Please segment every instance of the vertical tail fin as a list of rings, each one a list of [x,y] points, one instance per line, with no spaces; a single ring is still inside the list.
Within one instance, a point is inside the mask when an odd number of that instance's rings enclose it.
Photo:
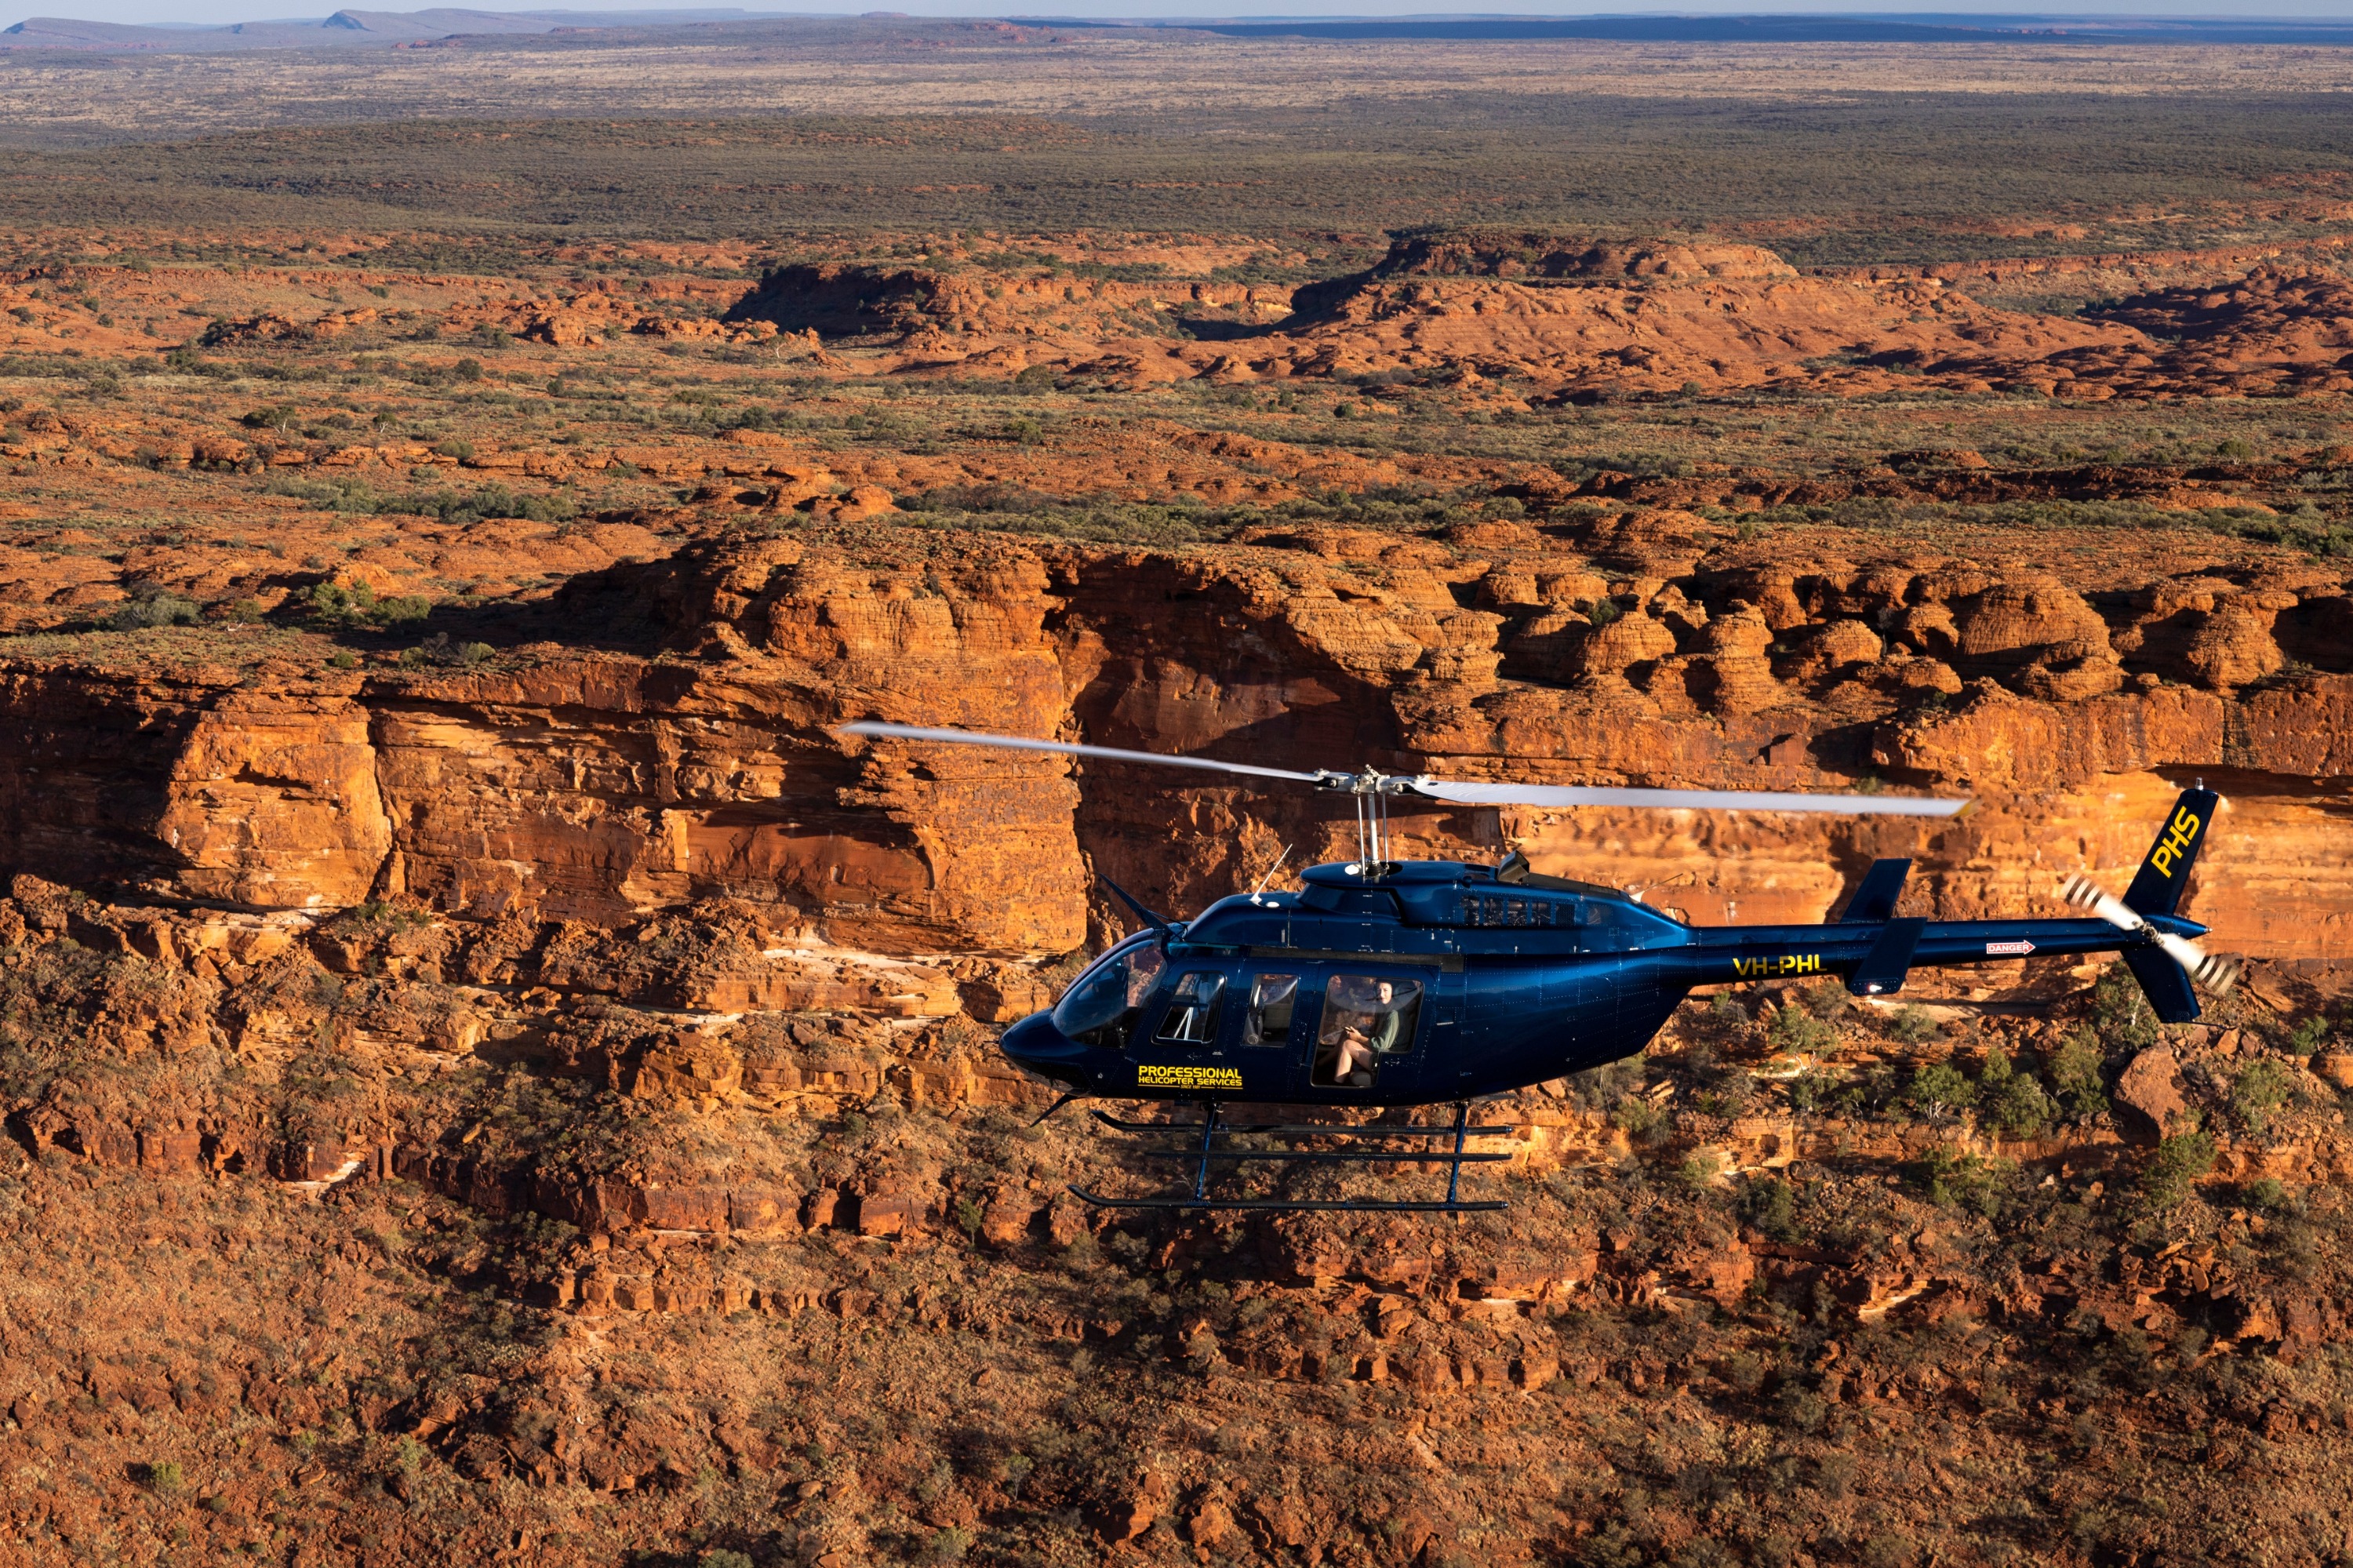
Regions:
[[[1892,918],[1913,862],[1908,859],[1880,859],[1873,862],[1837,923],[1859,923],[1883,921]]]
[[[2122,900],[2129,908],[2144,916],[2174,915],[2220,800],[2218,793],[2200,788],[2184,791],[2178,800],[2176,809],[2158,833]]]

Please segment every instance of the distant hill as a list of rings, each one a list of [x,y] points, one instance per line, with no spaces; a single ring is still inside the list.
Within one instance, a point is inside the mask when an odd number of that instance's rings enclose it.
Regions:
[[[1474,16],[1262,20],[1177,18],[1139,21],[1013,16],[1007,21],[1066,29],[1182,29],[1237,37],[1283,37],[1340,40],[1493,41],[1568,39],[1640,43],[2023,43],[2353,45],[2353,22],[2274,18],[2168,19],[1961,14],[1843,14],[1840,15],[1532,16]],[[442,7],[409,13],[344,9],[321,19],[268,20],[206,27],[137,26],[52,17],[32,17],[0,31],[0,52],[51,48],[96,52],[179,52],[410,46],[454,37],[521,37],[587,30],[659,29],[750,21],[846,20],[835,14],[756,12],[737,8],[601,12],[559,11],[497,12]]]
[[[53,17],[32,17],[0,31],[0,50],[47,48],[110,52],[171,52],[385,46],[465,36],[547,34],[564,30],[683,26],[746,20],[764,15],[735,8],[664,11],[570,12],[489,12],[444,7],[407,13],[344,9],[319,20],[270,20],[207,27],[136,26]]]
[[[1702,16],[1643,15],[1547,17],[1475,16],[1270,20],[1176,20],[1136,23],[1061,18],[1008,17],[1033,26],[1048,20],[1057,27],[1163,26],[1216,33],[1227,37],[1285,37],[1348,40],[1499,41],[1556,39],[1683,43],[2052,43],[2353,45],[2353,22],[2257,17],[2173,19],[1966,14],[1841,14],[1837,15]]]

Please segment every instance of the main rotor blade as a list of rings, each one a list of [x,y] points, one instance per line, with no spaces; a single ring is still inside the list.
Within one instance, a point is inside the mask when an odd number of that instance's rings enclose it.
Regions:
[[[1458,804],[1551,807],[1609,806],[1931,817],[1954,817],[1970,804],[1967,800],[1785,792],[1556,786],[1460,782],[1426,779],[1410,780],[1411,792]]]
[[[843,726],[838,733],[862,736],[1063,754],[1138,763],[1157,764],[1310,783],[1320,782],[1319,775],[1198,758],[1175,756],[945,728],[905,726],[871,721],[861,721]]]

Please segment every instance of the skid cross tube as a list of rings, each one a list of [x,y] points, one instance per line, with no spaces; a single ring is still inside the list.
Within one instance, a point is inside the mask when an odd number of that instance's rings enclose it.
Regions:
[[[1463,1164],[1508,1161],[1509,1153],[1467,1151],[1469,1138],[1497,1136],[1513,1129],[1503,1127],[1473,1127],[1469,1123],[1470,1102],[1457,1102],[1451,1124],[1427,1126],[1230,1125],[1220,1119],[1219,1101],[1206,1100],[1202,1121],[1157,1124],[1124,1121],[1095,1109],[1091,1115],[1103,1125],[1120,1132],[1150,1133],[1199,1130],[1198,1142],[1135,1150],[1141,1157],[1180,1160],[1193,1163],[1191,1195],[1180,1198],[1122,1199],[1103,1196],[1074,1183],[1069,1191],[1091,1206],[1106,1209],[1189,1211],[1465,1213],[1503,1211],[1502,1201],[1465,1201],[1460,1197],[1460,1177]],[[1441,1163],[1448,1167],[1448,1191],[1443,1201],[1213,1199],[1208,1194],[1211,1161],[1218,1160],[1366,1164]],[[1451,1138],[1451,1150],[1344,1151],[1219,1148],[1219,1139],[1241,1135],[1360,1138]]]

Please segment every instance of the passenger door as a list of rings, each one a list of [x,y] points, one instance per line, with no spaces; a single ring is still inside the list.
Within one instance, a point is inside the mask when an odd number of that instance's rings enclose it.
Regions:
[[[1432,971],[1401,972],[1366,966],[1336,965],[1325,975],[1317,1025],[1299,1054],[1310,1094],[1343,1102],[1383,1103],[1386,1097],[1410,1094],[1418,1086],[1420,1042],[1438,1009]]]

